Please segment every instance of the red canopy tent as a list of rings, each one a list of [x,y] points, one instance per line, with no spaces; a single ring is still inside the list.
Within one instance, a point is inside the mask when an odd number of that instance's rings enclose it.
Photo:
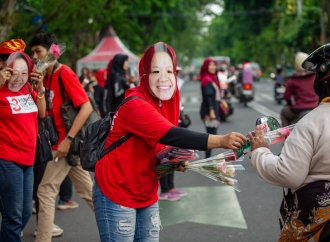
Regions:
[[[92,52],[86,56],[79,59],[76,64],[77,70],[77,74],[80,75],[82,68],[86,67],[91,70],[98,70],[96,69],[106,68],[110,60],[117,54],[124,54],[128,55],[129,63],[136,65],[139,61],[139,57],[132,53],[121,41],[118,37],[113,29],[109,28],[107,35],[104,37],[102,39]]]

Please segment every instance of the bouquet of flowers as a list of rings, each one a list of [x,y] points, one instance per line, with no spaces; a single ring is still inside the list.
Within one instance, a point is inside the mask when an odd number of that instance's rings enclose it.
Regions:
[[[196,172],[216,181],[232,186],[237,191],[241,191],[237,180],[233,178],[240,174],[246,169],[241,165],[233,165],[231,162],[243,161],[245,155],[251,150],[251,144],[248,139],[241,148],[235,151],[231,150],[206,159],[196,160],[196,151],[182,149],[175,147],[166,147],[154,157],[160,161],[160,164],[156,166],[156,171],[160,173],[160,176],[155,180],[159,180],[163,176],[177,170],[181,162],[186,161],[189,163],[185,167],[186,170],[190,170]],[[272,117],[267,117],[263,123],[261,123],[263,126],[264,137],[269,146],[284,140],[292,131],[295,125],[291,125],[286,127],[281,128],[276,119]]]
[[[234,156],[232,152],[223,153],[209,158],[200,160],[196,160],[196,151],[192,150],[181,149],[176,147],[167,146],[161,151],[156,154],[155,158],[160,161],[160,164],[156,166],[156,171],[162,174],[156,179],[157,182],[161,177],[177,170],[180,163],[184,161],[188,161],[188,165],[184,166],[186,170],[190,170],[201,174],[216,181],[224,183],[233,186],[235,190],[240,191],[237,181],[238,180],[232,179],[245,170],[242,165],[233,165],[228,161],[233,160]]]

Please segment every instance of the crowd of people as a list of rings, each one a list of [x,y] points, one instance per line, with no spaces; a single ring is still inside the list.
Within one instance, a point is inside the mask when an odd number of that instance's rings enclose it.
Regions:
[[[234,132],[223,135],[216,135],[220,123],[219,108],[221,88],[216,72],[216,62],[211,58],[206,58],[200,72],[202,100],[200,114],[207,132],[197,132],[186,128],[180,121],[180,90],[183,82],[178,77],[177,57],[173,48],[165,43],[159,42],[147,48],[139,63],[138,71],[129,68],[127,55],[117,54],[110,60],[107,68],[96,70],[83,69],[79,78],[70,67],[55,60],[48,65],[44,72],[38,70],[35,65],[46,56],[53,44],[57,44],[55,34],[43,31],[35,35],[29,42],[30,54],[25,53],[25,42],[20,39],[8,40],[0,44],[0,110],[3,114],[0,121],[0,200],[1,223],[0,242],[21,241],[22,232],[30,218],[35,203],[37,221],[35,233],[35,242],[49,242],[53,236],[63,235],[63,229],[53,223],[56,198],[60,197],[57,208],[61,210],[79,207],[78,203],[72,201],[72,185],[80,197],[84,199],[94,213],[101,241],[158,241],[161,225],[158,200],[175,201],[188,194],[174,187],[173,174],[162,177],[159,183],[154,181],[159,175],[154,168],[158,162],[153,156],[168,146],[205,151],[205,156],[210,158],[212,149],[219,148],[237,150],[248,140],[244,135]],[[326,145],[328,140],[327,113],[330,95],[329,69],[330,48],[327,44],[309,55],[300,53],[296,58],[296,68],[287,84],[287,100],[291,100],[299,88],[307,88],[304,99],[310,101],[310,106],[299,106],[300,96],[282,112],[282,123],[286,126],[293,115],[307,110],[312,110],[296,126],[294,131],[285,142],[280,156],[273,155],[263,137],[261,127],[257,125],[255,134],[248,134],[252,145],[251,164],[262,178],[271,184],[291,188],[295,196],[295,202],[280,234],[279,241],[294,241],[302,238],[311,241],[329,241],[329,224],[328,203],[321,199],[330,187],[328,165],[329,156]],[[94,178],[81,166],[78,152],[72,146],[74,139],[93,111],[94,99],[96,104],[99,117],[103,118],[108,112],[115,112],[104,148],[108,147],[126,134],[134,134],[127,141],[100,159],[96,164]],[[47,119],[55,132],[49,132],[53,159],[41,164],[35,164],[39,120]],[[69,129],[64,121],[62,107],[66,101],[63,97],[69,100],[78,111]],[[184,172],[187,162],[179,164],[178,170]],[[311,94],[312,87],[317,96]],[[93,93],[93,101],[88,96]]]

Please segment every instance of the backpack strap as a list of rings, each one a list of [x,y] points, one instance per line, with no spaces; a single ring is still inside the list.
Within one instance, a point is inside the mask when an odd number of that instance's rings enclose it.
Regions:
[[[61,73],[62,71],[68,69],[66,68],[61,68],[61,69],[58,75],[58,78],[60,90],[62,101],[63,104],[66,100],[67,102],[67,98],[65,96],[65,88],[61,77]]]
[[[100,159],[105,156],[105,155],[113,150],[119,146],[127,141],[133,134],[131,133],[121,137],[120,138],[110,145],[108,148],[104,149],[100,155]],[[127,102],[133,99],[138,98],[144,100],[146,100],[138,96],[130,96],[122,101],[121,103],[117,108],[115,112],[115,114],[122,105],[123,105]]]

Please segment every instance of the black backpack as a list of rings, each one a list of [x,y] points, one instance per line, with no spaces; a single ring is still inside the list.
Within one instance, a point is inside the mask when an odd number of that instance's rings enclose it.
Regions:
[[[79,151],[80,155],[80,161],[83,169],[89,171],[94,172],[96,163],[99,160],[108,153],[120,145],[127,141],[128,138],[132,136],[132,134],[130,134],[123,136],[112,144],[105,150],[104,147],[108,134],[110,130],[113,117],[113,113],[109,112],[104,118],[88,125],[87,125],[85,133],[84,139],[80,141]],[[138,98],[143,99],[140,97],[136,96],[132,96],[123,100],[123,101],[119,106],[116,111],[125,103],[133,99]]]

